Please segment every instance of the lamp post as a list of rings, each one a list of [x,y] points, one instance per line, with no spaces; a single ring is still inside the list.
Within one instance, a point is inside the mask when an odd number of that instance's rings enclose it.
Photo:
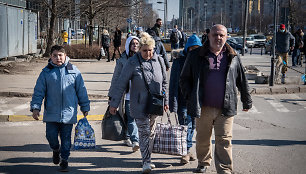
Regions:
[[[269,86],[274,86],[274,77],[275,79],[274,75],[275,71],[274,67],[275,53],[276,37],[276,31],[277,31],[276,27],[276,23],[277,19],[276,20],[277,8],[277,0],[274,0],[274,33],[272,43],[272,52],[271,65],[271,69],[269,82]]]
[[[164,0],[164,2],[160,1],[156,2],[159,4],[164,4],[164,28],[165,36],[166,38],[167,30],[167,0]]]
[[[205,1],[204,5],[204,9],[205,7],[204,12],[204,21],[205,19],[204,24],[204,28],[206,31],[207,26],[205,25],[207,25],[206,22],[207,15],[206,17],[207,13],[207,4]]]

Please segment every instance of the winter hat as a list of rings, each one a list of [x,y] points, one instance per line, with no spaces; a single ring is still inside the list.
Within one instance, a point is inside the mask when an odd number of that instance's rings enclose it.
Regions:
[[[280,27],[280,29],[285,29],[285,25],[283,24],[281,24]]]
[[[184,51],[186,54],[188,49],[188,48],[195,45],[202,46],[201,39],[200,41],[199,37],[197,37],[194,33],[193,35],[189,37],[185,46]]]

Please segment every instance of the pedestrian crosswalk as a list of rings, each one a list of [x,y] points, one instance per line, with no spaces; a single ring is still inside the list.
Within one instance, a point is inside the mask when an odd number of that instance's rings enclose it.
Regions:
[[[258,95],[252,96],[253,104],[251,109],[247,112],[242,112],[242,105],[239,100],[238,107],[238,114],[248,114],[252,115],[270,113],[270,112],[277,113],[287,113],[300,112],[302,113],[306,111],[306,94],[301,93],[299,94],[290,94],[268,95]],[[0,115],[31,115],[30,109],[29,107],[31,98],[0,98]],[[107,100],[92,100],[91,104],[91,108],[90,115],[99,115],[104,114],[107,107]]]
[[[264,95],[252,96],[253,104],[252,109],[251,109],[246,113],[249,114],[259,114],[272,112],[281,113],[289,113],[293,112],[306,111],[306,94],[281,94],[279,95]],[[241,102],[239,102],[238,107],[238,115],[243,113],[245,113],[240,110],[242,110],[242,106]]]

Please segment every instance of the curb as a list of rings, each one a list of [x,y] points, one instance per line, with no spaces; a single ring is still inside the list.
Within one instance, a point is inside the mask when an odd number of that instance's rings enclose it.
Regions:
[[[0,92],[0,96],[3,97],[32,97],[33,93],[17,92]],[[109,96],[98,94],[88,94],[89,98],[106,98]]]
[[[33,119],[31,115],[0,115],[0,122],[13,122],[30,121],[37,121]],[[104,116],[105,115],[88,115],[87,118],[88,121],[102,121],[102,120]],[[77,120],[79,120],[85,116],[82,115],[77,115]],[[39,121],[41,121],[43,120],[43,116],[42,115],[39,117]]]
[[[283,86],[285,87],[272,87],[256,88],[252,88],[250,92],[251,95],[256,95],[271,94],[284,94],[301,93],[306,93],[306,86],[299,86],[291,87],[287,87]]]

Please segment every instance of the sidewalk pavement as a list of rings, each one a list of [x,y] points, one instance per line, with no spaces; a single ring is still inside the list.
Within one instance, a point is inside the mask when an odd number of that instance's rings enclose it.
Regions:
[[[71,62],[77,66],[82,73],[90,98],[103,98],[107,97],[108,89],[109,89],[115,65],[115,61],[108,62],[104,59],[98,61],[95,59],[72,59]],[[41,71],[41,69],[45,67],[47,63],[46,59],[41,59],[33,63],[25,72],[21,72],[13,74],[0,74],[0,79],[1,83],[0,88],[0,96],[13,97],[31,97],[33,92],[34,87],[38,76]],[[302,74],[288,68],[286,80],[287,84],[276,84],[273,86],[269,86],[269,84],[255,84],[255,80],[249,80],[250,89],[252,94],[269,94],[292,93],[306,92],[306,85],[303,85],[301,78]],[[246,55],[241,57],[242,62],[244,66],[254,65],[263,75],[270,75],[271,60],[269,55],[261,55],[255,53],[251,55],[248,52]],[[305,64],[303,64],[303,67],[295,67],[295,69],[301,72],[305,73]],[[291,56],[289,56],[289,65],[291,65]],[[168,76],[169,78],[170,72],[169,71]]]
[[[116,65],[115,61],[108,62],[104,59],[100,61],[93,59],[72,59],[71,63],[75,64],[81,72],[90,98],[92,99],[107,99],[108,89],[109,89],[115,65]],[[12,74],[0,74],[0,79],[1,83],[0,88],[0,97],[31,97],[38,76],[41,71],[41,69],[45,67],[47,63],[47,59],[39,59],[32,63],[31,62],[25,71]],[[269,86],[269,84],[256,84],[254,80],[249,80],[249,83],[251,91],[251,95],[270,94],[302,93],[306,93],[306,85],[304,85],[301,79],[302,74],[288,68],[286,84],[276,84],[273,86]],[[271,60],[269,55],[252,54],[246,53],[241,59],[244,66],[254,65],[260,72],[259,74],[270,75]],[[0,117],[0,121],[10,121],[33,120],[30,116],[5,115]],[[101,120],[104,115],[89,115],[88,120]],[[302,67],[295,67],[295,69],[301,72],[305,72],[305,63]],[[291,65],[291,56],[288,64]],[[169,79],[170,72],[168,72],[168,77]],[[106,108],[107,103],[104,104]],[[80,119],[83,116],[79,116]]]

